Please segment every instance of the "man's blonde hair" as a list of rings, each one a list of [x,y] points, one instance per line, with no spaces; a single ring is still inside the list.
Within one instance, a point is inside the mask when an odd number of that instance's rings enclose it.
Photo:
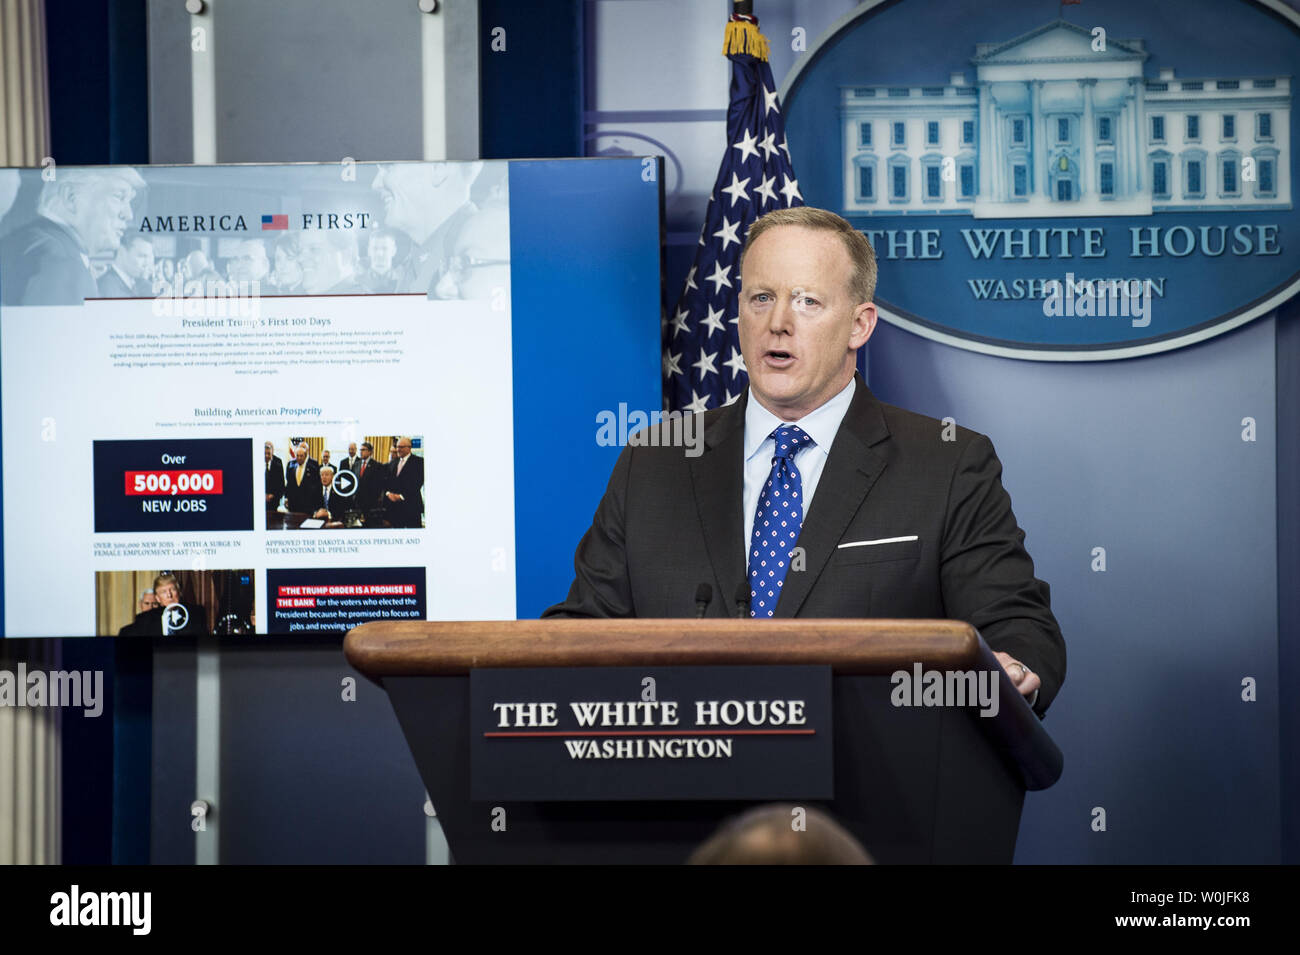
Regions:
[[[790,225],[833,232],[840,237],[850,257],[853,267],[850,288],[857,304],[872,302],[877,280],[877,265],[874,250],[865,236],[839,215],[827,210],[806,206],[774,210],[757,219],[750,227],[740,257],[740,270],[743,284],[743,264],[745,256],[756,240],[765,232],[777,227]]]
[[[155,593],[163,583],[171,583],[174,587],[179,595],[181,588],[180,582],[174,574],[166,572],[156,576],[153,583],[153,589]]]

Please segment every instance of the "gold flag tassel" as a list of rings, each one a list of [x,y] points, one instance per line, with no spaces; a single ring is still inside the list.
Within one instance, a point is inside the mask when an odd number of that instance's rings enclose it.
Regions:
[[[723,52],[725,56],[735,53],[749,54],[764,62],[769,59],[769,47],[767,39],[761,33],[756,19],[751,17],[733,16],[726,26]]]

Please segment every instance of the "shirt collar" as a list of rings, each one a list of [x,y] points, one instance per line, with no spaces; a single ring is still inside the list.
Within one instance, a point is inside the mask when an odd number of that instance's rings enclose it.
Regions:
[[[785,425],[795,424],[814,441],[816,447],[823,455],[827,455],[854,395],[856,383],[856,373],[854,378],[836,395],[819,407],[794,423],[783,421],[762,405],[753,395],[752,389],[746,404],[744,448],[746,461],[751,460],[776,428]]]

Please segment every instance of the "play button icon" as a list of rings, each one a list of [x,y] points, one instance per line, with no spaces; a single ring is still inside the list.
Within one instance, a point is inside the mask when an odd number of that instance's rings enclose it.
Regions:
[[[352,472],[348,470],[341,470],[334,477],[332,487],[333,492],[344,497],[348,497],[354,494],[357,489],[358,483],[356,475]]]

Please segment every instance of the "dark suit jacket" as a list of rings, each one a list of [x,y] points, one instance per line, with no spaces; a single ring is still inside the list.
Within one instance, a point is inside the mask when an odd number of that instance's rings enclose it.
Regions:
[[[111,264],[105,273],[98,279],[98,296],[105,298],[146,297],[152,293],[148,288],[148,283],[142,282],[127,283]]]
[[[320,480],[320,465],[315,459],[308,458],[303,466],[303,475],[301,486],[297,482],[297,471],[299,466],[297,460],[290,461],[286,472],[285,495],[287,509],[291,512],[311,513],[321,507],[322,497],[322,488]]]
[[[347,457],[341,459],[338,465],[339,469],[344,469],[352,471],[355,473],[360,463],[360,457],[359,456]]]
[[[265,475],[265,493],[275,496],[273,500],[267,503],[267,508],[276,508],[285,491],[285,475],[283,463],[278,456],[273,455],[269,464],[264,463],[266,468]]]
[[[1065,645],[1050,606],[1048,585],[1037,578],[1000,478],[1001,466],[988,437],[957,426],[954,441],[942,440],[942,422],[879,402],[858,377],[853,398],[831,448],[797,542],[806,553],[806,569],[789,572],[774,616],[838,618],[949,618],[971,622],[992,649],[1006,652],[1036,671],[1042,682],[1034,709],[1043,715],[1061,686],[1065,671]],[[669,445],[666,428],[659,446],[623,448],[591,527],[580,542],[575,557],[576,578],[565,601],[545,611],[544,617],[694,617],[697,586],[706,581],[714,589],[707,616],[736,616],[735,597],[746,576],[743,503],[743,454],[746,393],[734,405],[704,413],[704,452],[695,458]],[[843,548],[839,544],[916,535],[916,540]]]
[[[407,458],[407,462],[398,475],[398,460],[390,463],[386,491],[403,495],[404,501],[387,501],[386,507],[390,522],[397,527],[420,527],[424,506],[421,492],[424,484],[424,459],[412,453]]]
[[[342,521],[348,512],[356,507],[351,497],[346,497],[337,493],[331,488],[327,504],[324,499],[324,490],[323,485],[321,489],[322,502],[318,507],[326,508],[329,514],[329,520],[336,521]]]
[[[119,636],[163,636],[162,616],[165,608],[157,607],[137,615],[133,623],[119,631]],[[183,628],[171,631],[171,635],[201,635],[209,633],[206,626],[206,609],[198,604],[189,604],[182,602],[189,615],[187,623]]]
[[[387,484],[389,475],[386,467],[371,457],[365,467],[364,475],[362,474],[361,459],[358,459],[355,471],[358,476],[358,489],[355,495],[357,508],[364,511],[369,511],[382,506],[380,498]]]
[[[67,227],[41,216],[15,230],[0,243],[0,266],[3,270],[3,303],[11,305],[42,305],[81,304],[85,298],[98,296],[97,283],[82,257],[84,250],[76,235]]]

